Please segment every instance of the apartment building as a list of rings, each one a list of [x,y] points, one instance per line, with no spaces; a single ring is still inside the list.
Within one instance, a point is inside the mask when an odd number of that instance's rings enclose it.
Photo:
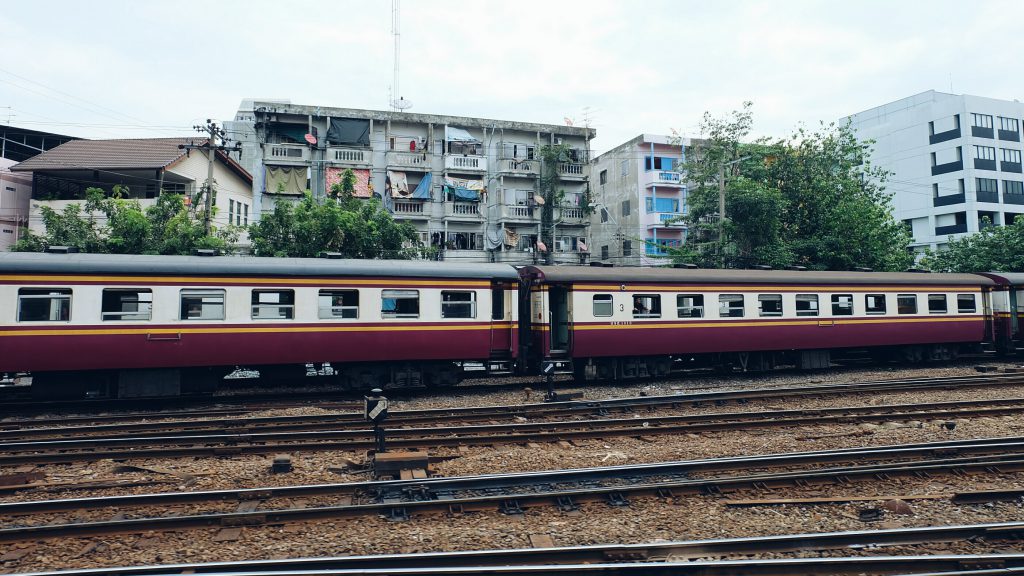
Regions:
[[[21,229],[28,226],[29,207],[31,192],[31,179],[23,175],[14,174],[9,169],[16,161],[0,157],[0,252],[6,252],[16,243],[21,234]]]
[[[871,158],[873,164],[891,172],[885,187],[893,197],[895,217],[905,222],[912,232],[915,250],[944,247],[950,236],[957,237],[980,230],[983,226],[1012,224],[1024,211],[1024,177],[1022,173],[1021,121],[1024,117],[1024,103],[967,95],[948,94],[932,90],[854,114],[848,118],[860,138],[876,140]]]
[[[279,101],[254,101],[244,104],[228,128],[242,144],[241,162],[254,173],[253,190],[257,213],[272,211],[274,202],[294,200],[307,190],[322,198],[348,169],[356,176],[355,197],[379,199],[395,218],[414,225],[425,245],[436,247],[441,258],[464,261],[528,263],[542,260],[549,250],[556,263],[579,263],[587,258],[589,218],[585,198],[589,185],[590,143],[596,132],[588,128],[465,117],[300,105]],[[537,242],[541,231],[540,184],[541,170],[557,170],[562,201],[555,209],[552,247]],[[544,145],[566,144],[569,153],[555,166],[542,167],[540,151]]]
[[[591,222],[592,258],[596,261],[629,266],[654,266],[668,264],[667,250],[682,245],[686,239],[686,226],[678,220],[687,212],[687,186],[678,169],[690,140],[658,135],[642,134],[597,156],[591,168],[594,179],[593,198],[595,209]]]

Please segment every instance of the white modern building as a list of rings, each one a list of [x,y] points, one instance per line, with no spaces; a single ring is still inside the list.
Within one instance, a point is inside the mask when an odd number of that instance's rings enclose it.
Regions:
[[[949,238],[975,232],[987,225],[1008,225],[1024,212],[1024,177],[1022,173],[1021,121],[1024,117],[1024,103],[967,95],[948,94],[932,90],[854,114],[848,118],[860,138],[875,140],[870,162],[892,173],[884,185],[893,198],[895,216],[906,223],[912,231],[915,249],[943,248]]]
[[[22,228],[28,226],[29,206],[32,187],[32,181],[30,177],[12,173],[9,168],[17,162],[4,158],[0,158],[0,252],[6,252],[16,243],[20,236]]]
[[[596,157],[591,168],[594,181],[593,200],[596,208],[591,221],[593,260],[625,266],[652,266],[668,264],[667,249],[682,245],[686,238],[686,227],[680,220],[687,212],[687,186],[677,167],[685,160],[685,150],[690,144],[689,140],[660,135],[642,134]]]

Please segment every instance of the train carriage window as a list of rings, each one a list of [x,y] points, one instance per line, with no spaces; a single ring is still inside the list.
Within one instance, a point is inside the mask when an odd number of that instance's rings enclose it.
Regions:
[[[104,289],[102,295],[102,306],[101,317],[103,321],[147,321],[151,319],[153,298],[151,289],[134,289]]]
[[[318,297],[318,317],[321,319],[354,319],[358,318],[359,301],[359,290],[320,290]]]
[[[730,317],[744,317],[744,297],[740,294],[721,294],[719,297],[719,316],[723,318]]]
[[[476,318],[476,291],[441,291],[441,314],[442,318]]]
[[[415,290],[382,290],[382,304],[381,313],[384,318],[419,318],[419,291]]]
[[[677,313],[679,318],[701,318],[704,314],[704,295],[698,294],[679,294],[677,297]]]
[[[72,290],[67,288],[23,288],[18,291],[18,322],[39,321],[66,322],[70,320],[71,298]]]
[[[660,295],[650,294],[638,294],[633,296],[633,318],[660,318],[661,314]]]
[[[819,309],[818,294],[797,294],[795,298],[796,310],[796,316],[819,316]]]
[[[781,294],[763,294],[758,296],[758,304],[759,316],[783,316],[783,311],[782,298]]]
[[[947,313],[948,309],[947,304],[947,298],[945,294],[928,294],[928,308],[930,314],[940,314]]]
[[[613,296],[610,294],[595,294],[593,297],[593,315],[596,317],[609,317],[613,315]]]
[[[294,319],[294,290],[253,290],[251,298],[251,313],[252,319]]]
[[[225,290],[195,289],[183,289],[180,293],[180,320],[223,320],[225,316]]]
[[[899,294],[897,297],[897,308],[898,314],[904,315],[917,314],[917,299],[916,295],[908,294]]]
[[[853,315],[853,294],[836,294],[831,296],[832,308],[832,316]]]
[[[976,313],[976,299],[974,294],[957,294],[957,303],[958,313]]]
[[[492,320],[503,320],[505,317],[505,288],[502,286],[497,286],[492,288],[491,292],[492,304]]]
[[[865,297],[865,303],[866,313],[869,315],[884,315],[886,312],[886,302],[884,294],[867,294]]]

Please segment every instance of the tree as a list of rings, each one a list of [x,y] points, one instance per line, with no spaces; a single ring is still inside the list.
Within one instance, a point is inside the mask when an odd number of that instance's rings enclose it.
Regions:
[[[1024,218],[1017,218],[1011,226],[988,226],[977,232],[957,239],[950,238],[946,249],[938,251],[928,251],[920,264],[933,271],[970,273],[999,271],[1004,272],[1024,272]]]
[[[347,258],[366,259],[381,258],[408,259],[420,254],[420,242],[416,229],[406,222],[396,222],[377,200],[361,200],[345,190],[343,182],[332,187],[331,198],[318,203],[308,191],[298,203],[278,202],[272,212],[261,217],[260,221],[250,226],[250,237],[255,255],[264,256],[316,257],[322,252],[336,252]]]
[[[722,120],[705,114],[701,129],[708,137],[697,142],[681,168],[692,185],[689,197],[689,212],[686,218],[690,243],[669,253],[676,262],[693,262],[706,267],[747,267],[756,263],[778,267],[794,264],[822,270],[847,270],[863,266],[879,270],[901,270],[912,264],[913,258],[906,248],[911,240],[903,225],[891,216],[890,198],[884,191],[885,172],[869,165],[870,142],[860,142],[849,126],[823,125],[815,133],[800,129],[788,139],[742,142],[752,125],[751,103],[745,102],[743,109]],[[719,183],[725,181],[726,219],[718,221]]]
[[[541,234],[539,240],[544,243],[547,248],[545,255],[546,263],[551,264],[554,246],[554,209],[561,204],[565,195],[564,189],[559,188],[561,178],[558,169],[560,163],[569,161],[569,153],[570,147],[566,144],[558,144],[556,145],[544,145],[539,151],[541,162],[541,172],[539,180],[540,195],[544,200],[541,210]]]

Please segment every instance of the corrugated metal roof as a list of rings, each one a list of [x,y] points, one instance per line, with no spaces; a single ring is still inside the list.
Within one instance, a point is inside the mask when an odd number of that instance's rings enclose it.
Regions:
[[[625,283],[692,283],[809,284],[855,284],[960,285],[989,286],[994,284],[992,280],[978,275],[964,274],[898,273],[831,271],[738,270],[654,268],[555,266],[530,266],[523,269],[528,273],[537,273],[550,282]]]
[[[0,253],[0,273],[103,274],[163,275],[292,276],[362,276],[385,277],[458,278],[517,280],[517,271],[509,265],[477,263],[473,264],[411,260],[356,260],[308,258],[286,258],[226,256],[212,257],[184,256],[20,253]]]
[[[205,139],[198,137],[174,138],[121,139],[101,140],[74,140],[37,155],[13,167],[13,171],[69,170],[78,169],[154,169],[166,167],[186,153],[177,146],[189,143],[202,143]]]

